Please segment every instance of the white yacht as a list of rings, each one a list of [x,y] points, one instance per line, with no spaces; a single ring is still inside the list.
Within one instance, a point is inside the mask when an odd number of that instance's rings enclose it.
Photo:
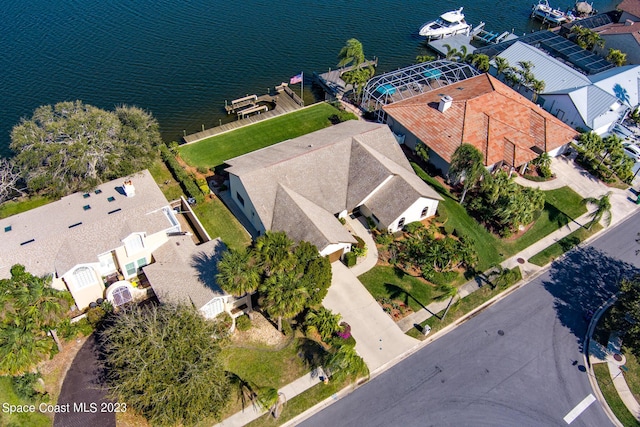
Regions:
[[[538,4],[533,5],[531,16],[532,18],[536,18],[544,22],[549,22],[553,24],[560,25],[565,22],[573,20],[573,16],[567,14],[561,10],[552,8],[549,4],[547,0],[539,0]]]
[[[419,30],[419,35],[424,36],[430,39],[438,39],[447,37],[458,34],[468,34],[472,27],[465,20],[464,14],[462,12],[463,8],[461,7],[460,9],[447,12],[441,15],[437,20],[425,23]]]

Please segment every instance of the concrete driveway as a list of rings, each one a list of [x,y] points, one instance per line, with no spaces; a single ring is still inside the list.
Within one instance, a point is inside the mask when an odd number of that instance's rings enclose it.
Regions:
[[[325,307],[341,314],[343,319],[351,326],[351,332],[357,343],[355,348],[367,364],[372,375],[384,365],[417,345],[418,341],[405,335],[379,305],[354,274],[344,265],[340,262],[333,262],[332,267],[333,279],[327,295],[323,301]]]

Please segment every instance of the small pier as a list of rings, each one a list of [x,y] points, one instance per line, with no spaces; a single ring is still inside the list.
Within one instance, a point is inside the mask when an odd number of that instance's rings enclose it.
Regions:
[[[192,143],[222,133],[270,118],[300,109],[304,107],[304,102],[285,82],[275,87],[275,94],[255,95],[250,95],[234,100],[229,103],[225,102],[225,109],[229,115],[234,113],[238,116],[238,120],[182,137],[185,143]]]
[[[341,100],[346,93],[353,89],[352,85],[346,83],[342,78],[343,74],[356,68],[355,66],[350,66],[346,67],[342,67],[335,70],[328,69],[330,71],[320,74],[313,72],[314,82],[319,84],[322,87],[326,94],[326,99],[331,100]],[[378,63],[378,58],[374,58],[373,60],[368,60],[358,66],[359,67],[366,67],[370,66],[377,67]]]

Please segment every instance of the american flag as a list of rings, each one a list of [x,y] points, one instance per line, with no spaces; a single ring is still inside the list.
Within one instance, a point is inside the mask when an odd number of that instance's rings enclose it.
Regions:
[[[301,83],[303,80],[303,74],[301,73],[299,74],[294,76],[290,78],[290,84],[292,84]]]

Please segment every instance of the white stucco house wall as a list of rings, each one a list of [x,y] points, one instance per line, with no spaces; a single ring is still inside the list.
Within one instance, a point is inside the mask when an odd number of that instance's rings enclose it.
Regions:
[[[218,241],[210,241],[197,246],[183,231],[175,212],[149,173],[145,170],[127,178],[107,182],[88,192],[76,193],[35,209],[0,220],[0,278],[10,278],[10,268],[15,264],[23,264],[28,272],[37,276],[51,275],[53,288],[70,291],[78,309],[83,310],[98,299],[106,299],[118,306],[138,298],[146,297],[147,292],[133,286],[143,269],[155,265],[171,249],[170,259],[177,265],[177,260],[184,260],[188,266],[192,255],[209,250],[217,255]],[[176,268],[173,275],[163,274],[180,285],[180,289],[172,289],[179,294],[199,293],[205,285],[187,281],[185,277],[193,277],[193,273],[180,277],[184,271]],[[206,294],[207,286],[202,298],[196,300],[204,305],[217,298],[223,300],[222,309],[230,312],[236,306],[234,298],[221,292]],[[166,283],[155,276],[156,284],[148,277],[154,291]],[[219,303],[214,310],[205,310],[210,315],[218,310]],[[172,298],[171,289],[162,295]],[[205,301],[207,295],[212,297]]]
[[[238,207],[260,235],[268,230],[285,231],[293,240],[310,242],[318,247],[321,255],[328,255],[333,262],[338,259],[357,241],[340,223],[338,218],[357,210],[373,219],[379,228],[394,232],[401,229],[404,224],[435,215],[441,197],[414,173],[393,134],[386,125],[359,121],[349,121],[231,159],[227,161],[231,196]]]

